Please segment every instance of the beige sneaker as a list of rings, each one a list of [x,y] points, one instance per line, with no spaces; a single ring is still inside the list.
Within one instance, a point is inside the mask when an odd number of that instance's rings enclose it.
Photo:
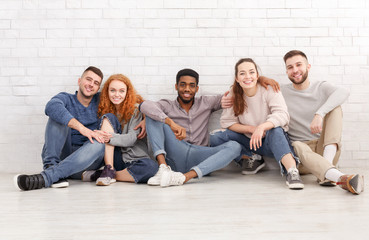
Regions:
[[[364,178],[363,176],[358,174],[353,174],[355,175],[345,175],[341,176],[337,184],[338,185],[342,188],[354,194],[360,194],[363,190],[364,192]]]

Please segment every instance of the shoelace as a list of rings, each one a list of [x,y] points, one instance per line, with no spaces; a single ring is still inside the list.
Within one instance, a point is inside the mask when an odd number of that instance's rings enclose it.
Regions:
[[[294,170],[290,173],[291,177],[291,180],[299,180],[299,176],[296,170]]]
[[[248,168],[252,168],[255,161],[256,160],[251,158],[248,162],[248,167],[247,165]]]

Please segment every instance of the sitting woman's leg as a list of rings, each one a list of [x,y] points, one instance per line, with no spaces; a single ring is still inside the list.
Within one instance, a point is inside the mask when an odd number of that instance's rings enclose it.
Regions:
[[[96,185],[101,186],[107,186],[111,184],[112,183],[116,182],[116,172],[114,168],[114,162],[115,150],[116,150],[114,146],[109,144],[110,143],[105,143],[105,154],[104,158],[105,166],[100,176],[96,181]],[[103,115],[101,124],[100,125],[100,130],[111,133],[121,133],[121,126],[117,118],[114,114],[109,113],[104,115]]]
[[[131,182],[140,183],[147,183],[148,179],[155,175],[158,170],[158,164],[151,159],[147,158],[143,158],[126,164],[126,168],[120,171],[117,171],[116,176],[117,181]]]
[[[263,146],[265,155],[273,154],[275,159],[279,162],[281,169],[281,173],[286,175],[286,183],[290,189],[302,189],[304,186],[301,180],[297,167],[299,161],[294,152],[289,140],[288,136],[282,128],[278,127],[272,129],[267,132]]]

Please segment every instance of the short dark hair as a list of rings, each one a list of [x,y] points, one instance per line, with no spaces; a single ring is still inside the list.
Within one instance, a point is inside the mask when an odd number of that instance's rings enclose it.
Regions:
[[[199,74],[195,71],[191,69],[183,69],[179,71],[176,76],[176,83],[178,84],[180,77],[185,76],[190,76],[195,78],[196,80],[196,85],[198,85],[199,79]]]
[[[292,50],[288,52],[284,55],[284,59],[283,57],[285,64],[286,62],[286,60],[297,55],[299,55],[303,57],[307,60],[309,59],[307,58],[306,54],[299,50]]]
[[[93,72],[101,78],[102,81],[103,79],[103,75],[102,71],[98,68],[93,66],[89,66],[89,67],[85,69],[85,70],[82,74],[82,75],[86,73],[87,71],[91,71]]]

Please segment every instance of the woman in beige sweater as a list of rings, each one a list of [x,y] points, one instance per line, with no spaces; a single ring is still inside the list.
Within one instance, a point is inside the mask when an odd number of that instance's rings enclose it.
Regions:
[[[213,133],[211,137],[211,145],[218,145],[231,140],[239,142],[243,148],[242,154],[251,157],[253,153],[261,155],[273,157],[280,164],[282,174],[286,174],[286,183],[290,189],[303,189],[303,184],[296,166],[300,162],[295,156],[286,133],[288,129],[289,117],[286,104],[281,92],[274,92],[270,86],[268,89],[263,88],[258,82],[259,75],[257,66],[253,60],[249,58],[239,59],[235,66],[235,80],[231,92],[234,99],[234,103],[233,107],[223,110],[220,122],[222,127],[228,130]]]

